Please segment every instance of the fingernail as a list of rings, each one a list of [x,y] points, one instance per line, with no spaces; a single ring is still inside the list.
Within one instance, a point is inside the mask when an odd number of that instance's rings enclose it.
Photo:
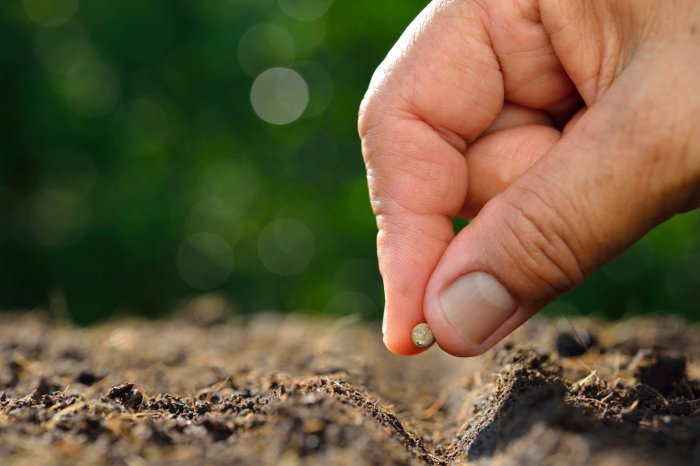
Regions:
[[[460,277],[442,292],[440,299],[444,311],[448,319],[458,333],[474,344],[481,344],[516,310],[516,303],[505,288],[492,275],[482,272],[473,272]]]

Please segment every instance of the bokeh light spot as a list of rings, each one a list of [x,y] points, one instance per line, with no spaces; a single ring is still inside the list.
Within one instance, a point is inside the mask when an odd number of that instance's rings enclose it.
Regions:
[[[48,29],[41,29],[37,34],[35,40],[35,50],[41,64],[49,71],[59,74],[65,74],[75,67],[96,57],[96,53],[83,26],[72,21],[61,27]]]
[[[201,171],[197,185],[197,198],[214,198],[225,199],[229,208],[243,212],[255,197],[259,188],[259,177],[253,169],[248,165],[239,161],[221,160],[209,164]]]
[[[47,153],[48,157],[41,160],[38,166],[38,180],[43,187],[63,191],[68,191],[82,197],[88,195],[96,185],[99,175],[98,170],[91,156],[79,149],[71,147],[58,149]]]
[[[269,123],[279,125],[289,124],[300,117],[308,104],[309,94],[307,85],[303,78],[295,71],[287,68],[271,68],[258,76],[252,86],[250,96],[252,106],[256,114],[263,120]]]
[[[25,11],[30,18],[37,23],[44,26],[59,26],[69,21],[75,14],[79,6],[79,0],[23,0],[23,4]]]
[[[258,254],[264,266],[274,273],[287,276],[297,274],[303,271],[311,261],[315,252],[315,239],[313,234],[306,224],[298,220],[285,218],[273,221],[264,228],[258,237]]]
[[[333,96],[334,86],[332,77],[321,65],[311,62],[302,62],[294,66],[305,79],[309,89],[309,101],[305,112],[305,116],[315,116],[321,114],[330,104]]]
[[[254,76],[271,67],[288,65],[293,61],[295,54],[295,44],[293,38],[285,29],[273,24],[263,24],[255,26],[244,33],[238,44],[238,56],[241,66],[250,76]]]
[[[119,89],[118,78],[108,66],[101,61],[91,60],[80,63],[72,68],[64,75],[63,84],[64,97],[68,106],[79,114],[92,117],[101,115],[112,109],[116,101]]]
[[[42,189],[34,195],[30,202],[29,212],[30,228],[35,238],[45,247],[60,248],[70,246],[80,239],[85,229],[88,219],[88,207],[80,196],[70,191],[55,189]]]
[[[231,243],[239,238],[242,232],[241,215],[235,208],[231,207],[230,203],[218,198],[207,198],[199,201],[189,212],[186,218],[185,225],[188,232],[207,231],[219,234]]]
[[[115,127],[115,143],[125,152],[135,155],[151,155],[161,150],[167,141],[169,130],[168,117],[162,106],[153,98],[140,98],[133,102],[118,115]]]
[[[295,48],[295,56],[300,57],[306,57],[313,56],[318,48],[323,45],[328,31],[325,19],[318,19],[320,20],[305,22],[290,22],[286,27],[294,40]]]
[[[228,278],[233,270],[234,260],[232,248],[220,235],[207,232],[200,232],[189,236],[180,246],[177,252],[176,259],[177,270],[182,280],[192,287],[201,290],[210,290],[224,283]]]
[[[294,19],[301,21],[313,21],[323,16],[328,11],[334,0],[279,0],[280,8],[289,16]]]

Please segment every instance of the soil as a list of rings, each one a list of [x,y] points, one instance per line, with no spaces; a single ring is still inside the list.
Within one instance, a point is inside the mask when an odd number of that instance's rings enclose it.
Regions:
[[[82,329],[35,314],[0,314],[0,457],[4,465],[114,464],[119,465],[298,465],[404,465],[470,464],[521,465],[603,465],[700,464],[700,328],[672,319],[635,319],[613,324],[586,320],[532,321],[484,356],[467,359],[452,358],[435,347],[414,358],[393,357],[383,348],[378,329],[350,317],[332,321],[296,316],[260,315],[254,318],[227,317],[220,302],[204,298],[168,321],[122,320]]]

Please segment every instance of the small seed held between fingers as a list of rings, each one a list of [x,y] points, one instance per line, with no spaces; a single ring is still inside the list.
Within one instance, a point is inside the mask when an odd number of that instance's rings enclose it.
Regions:
[[[433,334],[428,324],[424,323],[420,323],[413,328],[412,335],[412,340],[415,345],[420,348],[426,348],[432,346],[434,342]]]

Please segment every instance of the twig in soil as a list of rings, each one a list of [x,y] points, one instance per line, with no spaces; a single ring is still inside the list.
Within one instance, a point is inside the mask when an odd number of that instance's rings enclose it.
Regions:
[[[696,396],[693,390],[691,385],[688,381],[687,379],[683,379],[681,383],[682,383],[683,387],[686,388],[689,393],[691,399],[696,399]]]
[[[557,312],[558,312],[560,316],[564,318],[571,328],[571,331],[574,335],[578,341],[580,345],[588,351],[589,347],[583,340],[576,330],[576,327],[575,327],[573,322],[565,315],[564,314],[560,308],[557,308]]]
[[[591,370],[591,372],[585,377],[577,381],[572,384],[572,389],[577,390],[584,386],[589,384],[590,382],[598,379],[596,370]]]
[[[581,337],[574,324],[568,317],[564,316],[571,328],[573,333],[581,346],[587,350],[590,349],[590,345]],[[561,314],[561,309],[560,312]]]

